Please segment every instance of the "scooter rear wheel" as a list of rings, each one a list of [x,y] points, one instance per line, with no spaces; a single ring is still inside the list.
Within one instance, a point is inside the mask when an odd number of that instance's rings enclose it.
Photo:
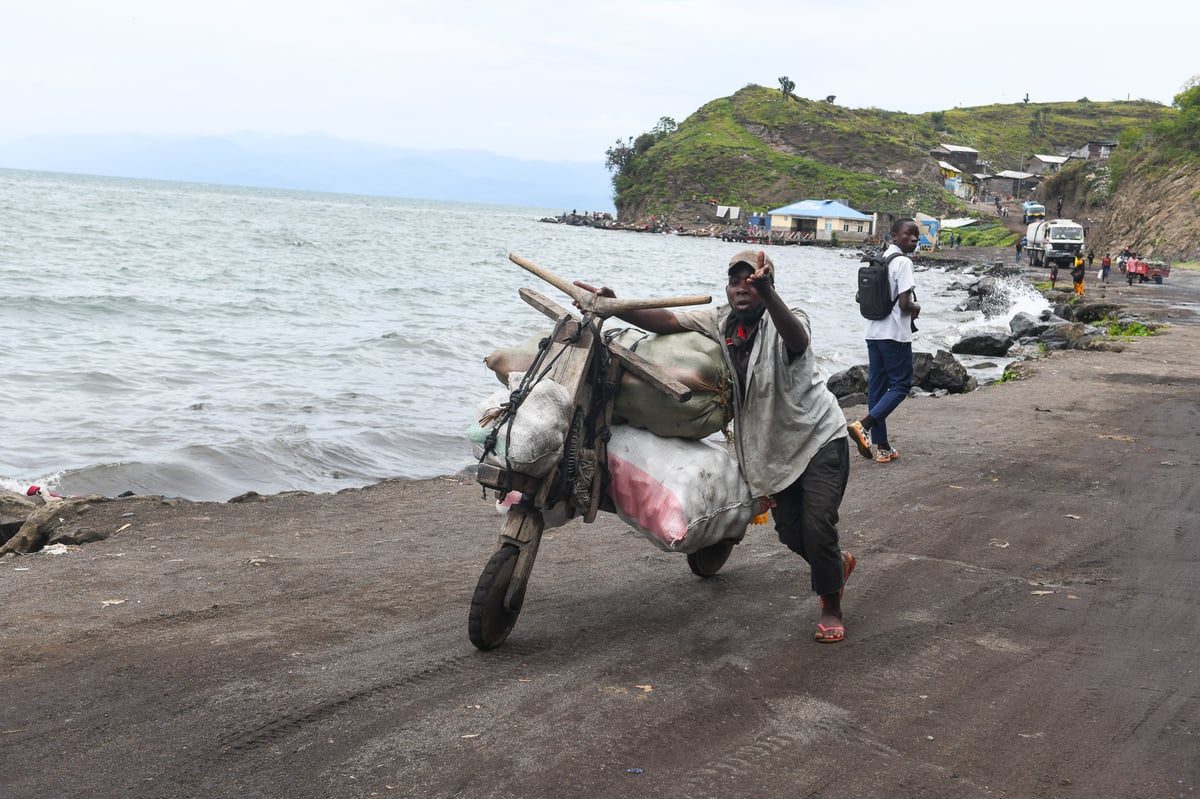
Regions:
[[[502,644],[514,627],[521,610],[525,589],[523,584],[509,598],[508,596],[514,570],[519,554],[519,548],[506,543],[491,556],[479,579],[471,603],[468,631],[471,644],[482,650],[490,650]]]
[[[694,553],[688,553],[687,558],[688,564],[694,574],[698,576],[707,578],[715,575],[725,563],[736,542],[731,540],[726,540],[700,549]]]

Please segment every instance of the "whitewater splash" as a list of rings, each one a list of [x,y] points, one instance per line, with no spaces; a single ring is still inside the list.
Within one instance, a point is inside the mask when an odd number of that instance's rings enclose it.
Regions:
[[[1007,330],[1008,324],[1015,315],[1022,312],[1027,313],[1036,317],[1050,306],[1045,297],[1033,286],[1017,275],[995,278],[995,291],[987,295],[981,303],[981,310],[984,315],[985,320],[1001,322]]]
[[[1019,313],[1026,313],[1036,317],[1050,308],[1050,304],[1040,292],[1017,274],[991,278],[993,289],[982,296],[979,310],[957,324],[938,332],[936,342],[939,349],[950,351],[957,342],[969,336],[993,333],[1011,335],[1010,321]],[[968,370],[981,386],[1000,380],[1009,363],[1037,356],[1037,349],[1014,345],[1005,356],[976,356],[961,354],[954,355]]]

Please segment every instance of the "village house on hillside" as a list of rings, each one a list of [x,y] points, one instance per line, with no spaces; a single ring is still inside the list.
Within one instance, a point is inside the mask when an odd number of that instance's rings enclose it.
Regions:
[[[1039,177],[1030,173],[1013,170],[1005,170],[982,179],[981,190],[987,195],[1005,198],[1010,197],[1025,197],[1040,185]]]
[[[969,147],[943,143],[929,153],[937,160],[946,162],[965,173],[976,171],[983,165],[980,161],[978,150]]]
[[[942,143],[928,153],[936,159],[945,190],[962,199],[982,203],[996,202],[1000,212],[1000,203],[1033,197],[1044,179],[1057,172],[1071,159],[1099,160],[1108,158],[1117,146],[1117,142],[1091,141],[1065,155],[1034,154],[1030,157],[1028,170],[1006,170],[995,173],[990,172],[991,163],[981,160],[979,151],[971,147]],[[876,220],[875,230],[883,230],[885,225],[883,220]],[[936,231],[930,231],[930,239]]]
[[[1101,160],[1109,158],[1113,150],[1117,149],[1118,143],[1109,141],[1091,141],[1069,154],[1069,158],[1078,158],[1092,160]]]
[[[1039,154],[1034,154],[1030,161],[1029,168],[1029,172],[1036,175],[1048,175],[1058,171],[1068,159],[1068,156],[1063,156]]]
[[[947,161],[939,160],[938,163],[944,183],[943,184],[945,189],[961,199],[969,199],[973,193],[973,181],[966,180],[964,172]]]
[[[780,232],[790,241],[829,241],[835,238],[841,241],[863,241],[874,234],[874,218],[851,208],[843,203],[832,200],[803,200],[768,212],[770,229],[773,235]]]

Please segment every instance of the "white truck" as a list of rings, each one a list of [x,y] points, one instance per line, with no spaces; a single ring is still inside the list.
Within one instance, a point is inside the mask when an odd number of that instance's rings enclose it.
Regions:
[[[1083,252],[1084,246],[1084,231],[1082,225],[1068,219],[1038,220],[1027,227],[1026,249],[1030,266],[1046,266],[1050,264],[1072,265],[1076,254]]]

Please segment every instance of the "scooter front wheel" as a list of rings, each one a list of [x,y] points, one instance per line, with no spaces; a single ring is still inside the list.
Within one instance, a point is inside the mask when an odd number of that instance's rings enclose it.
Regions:
[[[517,546],[505,544],[492,555],[481,574],[473,596],[470,610],[468,631],[471,644],[482,650],[490,650],[502,644],[514,627],[521,610],[525,591],[525,585],[516,586],[510,595],[513,574],[520,552]]]

